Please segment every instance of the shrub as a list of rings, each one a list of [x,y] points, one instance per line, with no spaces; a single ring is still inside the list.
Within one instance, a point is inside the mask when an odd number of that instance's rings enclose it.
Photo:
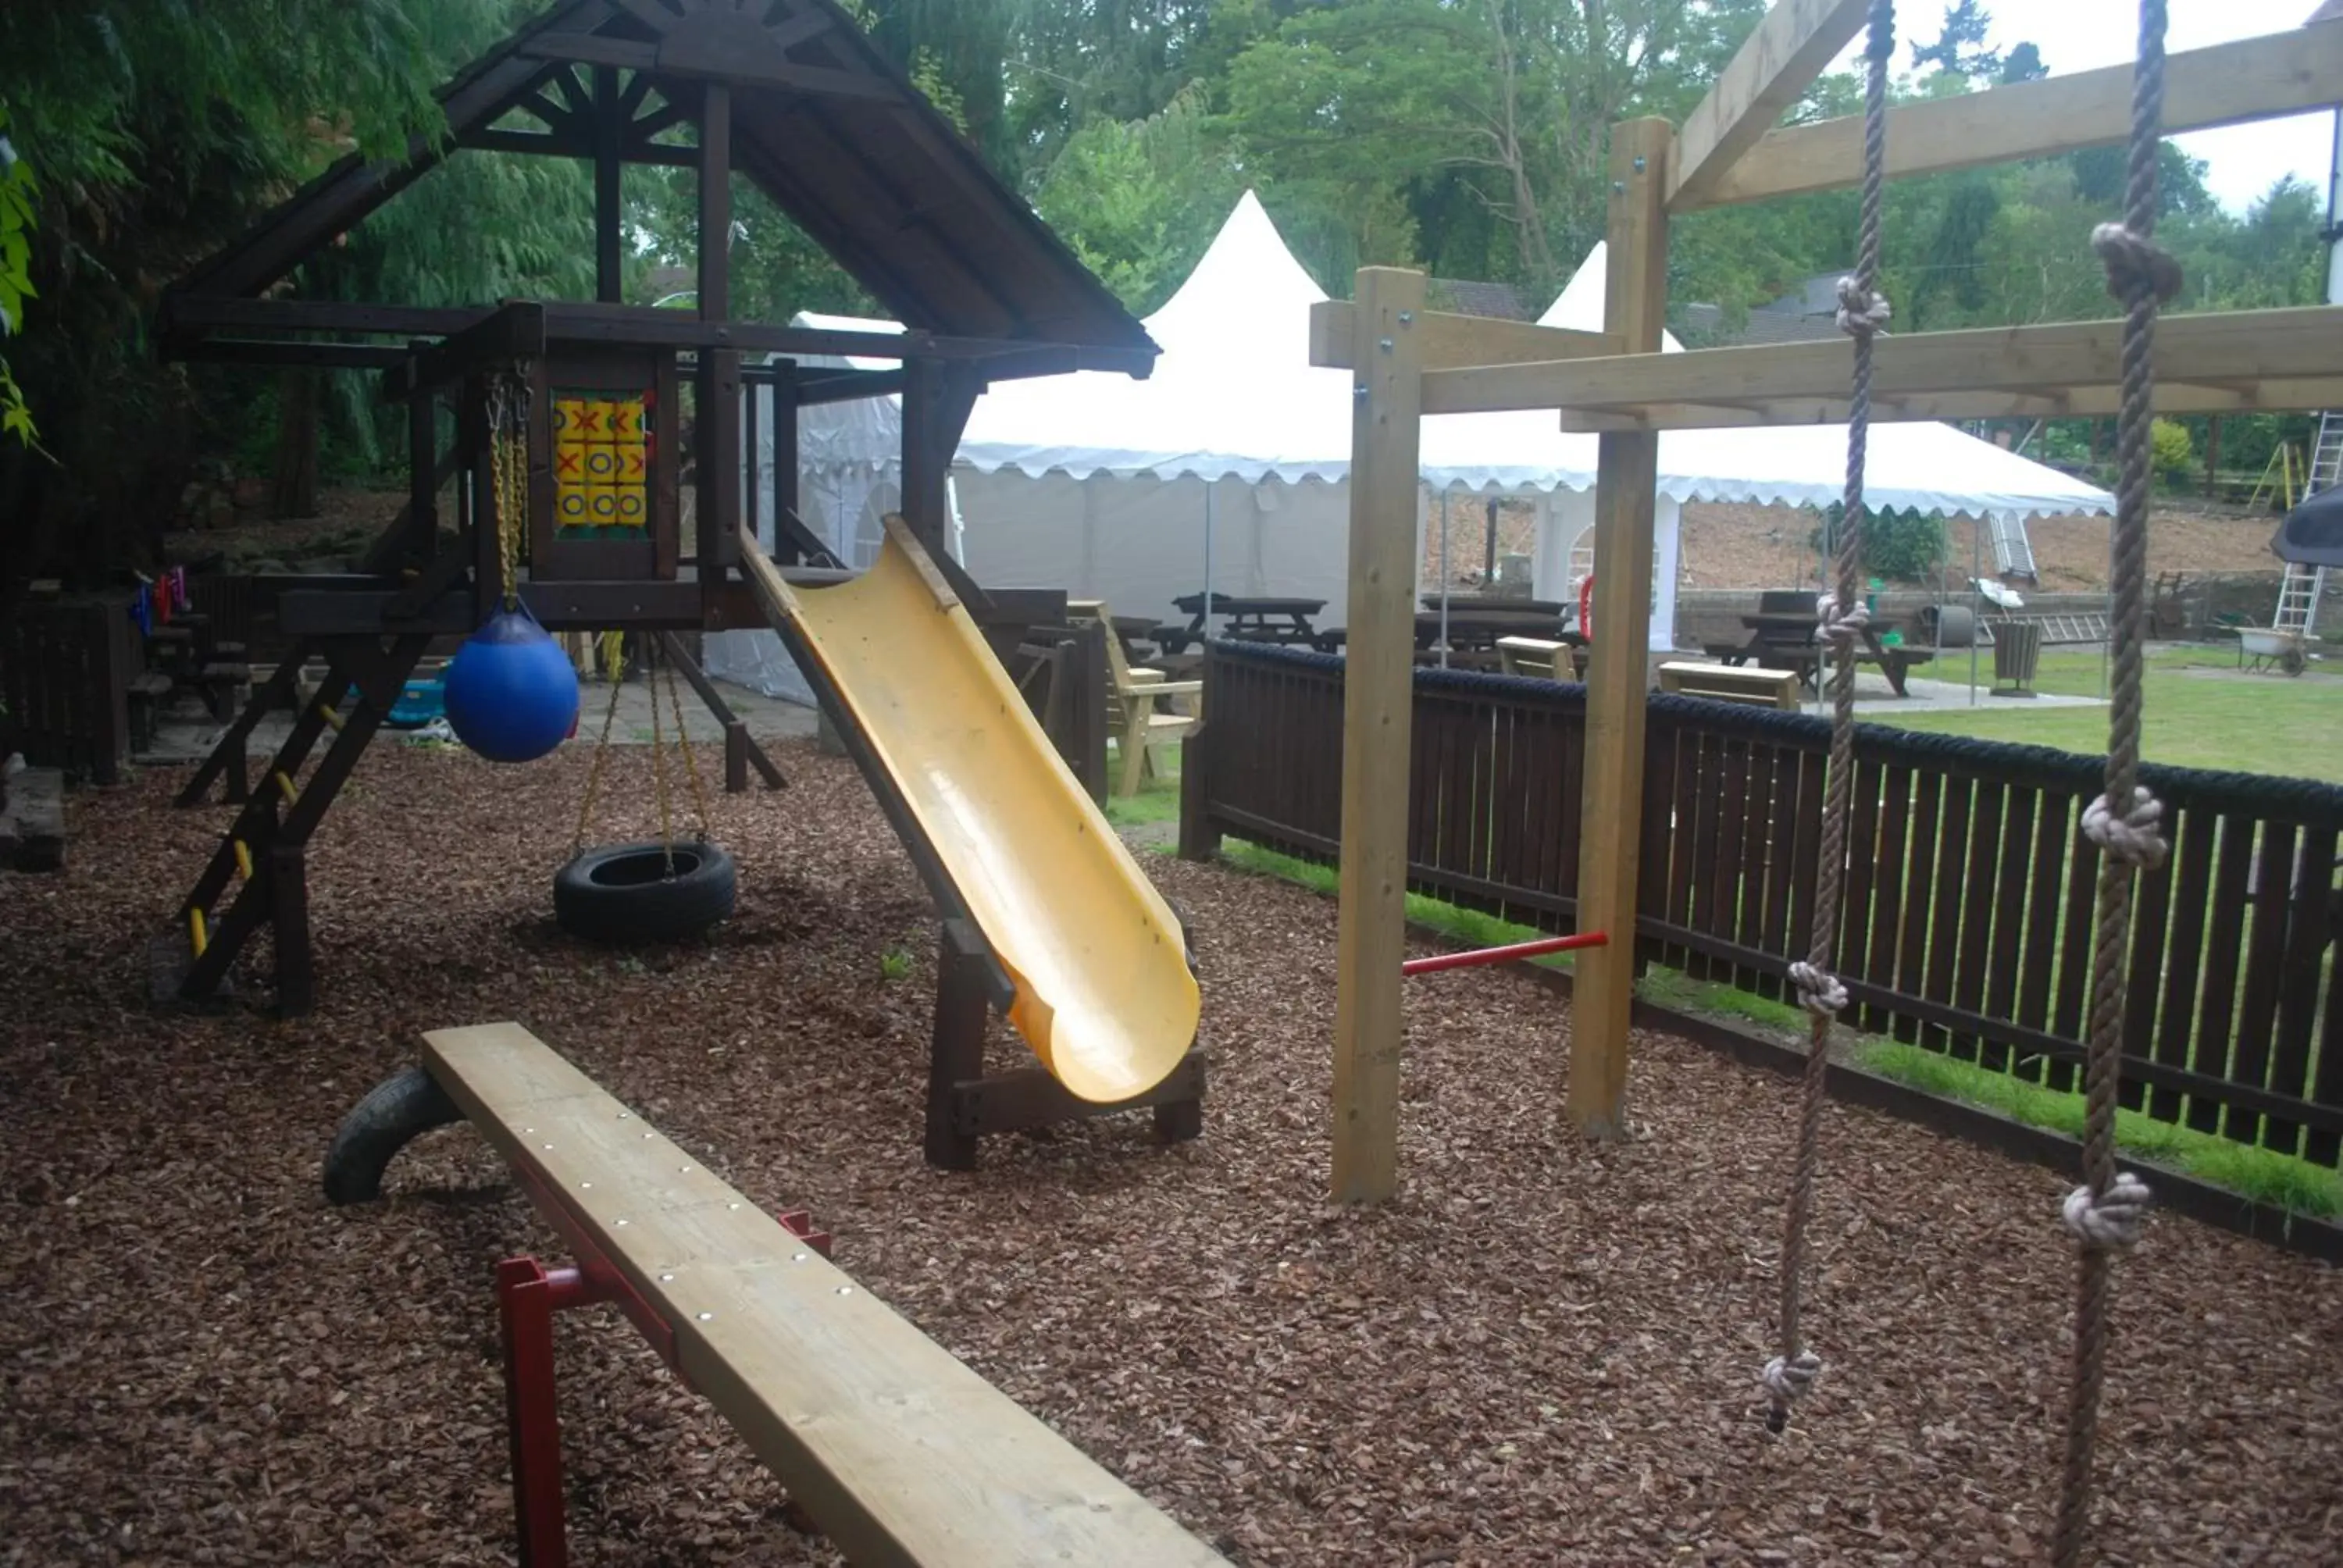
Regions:
[[[2157,417],[2152,423],[2150,434],[2151,463],[2156,474],[2167,479],[2185,473],[2193,467],[2195,455],[2192,438],[2184,425],[2171,419]]]
[[[1863,571],[1887,579],[1919,581],[1932,576],[1943,556],[1946,543],[1941,516],[1914,508],[1898,511],[1892,508],[1867,512],[1863,538]],[[1809,544],[1828,558],[1835,551],[1837,524],[1844,512],[1841,504],[1834,503],[1825,510],[1823,525],[1810,534]]]

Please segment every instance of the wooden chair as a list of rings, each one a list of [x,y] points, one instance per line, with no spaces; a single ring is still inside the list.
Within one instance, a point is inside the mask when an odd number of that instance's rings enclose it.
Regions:
[[[1660,688],[1664,692],[1793,711],[1800,709],[1800,678],[1796,672],[1754,666],[1723,666],[1687,661],[1668,661],[1658,666]]]
[[[1109,674],[1109,729],[1118,746],[1120,763],[1112,793],[1124,798],[1137,795],[1150,766],[1150,747],[1184,738],[1200,726],[1202,681],[1170,681],[1159,671],[1131,668],[1103,600],[1068,600],[1069,619],[1097,622],[1104,627]],[[1164,706],[1175,699],[1190,699],[1190,710],[1182,714]]]

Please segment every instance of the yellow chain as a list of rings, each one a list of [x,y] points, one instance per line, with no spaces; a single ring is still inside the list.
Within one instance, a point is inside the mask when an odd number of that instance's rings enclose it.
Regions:
[[[677,746],[683,758],[699,825],[699,841],[706,842],[710,837],[710,821],[705,792],[697,766],[696,756],[686,739],[683,709],[675,684],[672,661],[664,667],[669,702],[676,717]]]
[[[573,840],[572,859],[582,851],[586,831],[603,775],[605,763],[609,749],[609,739],[619,700],[622,669],[614,659],[608,668],[608,680],[610,689],[599,737],[589,764],[589,774]]]
[[[490,429],[490,461],[498,538],[501,586],[507,610],[518,607],[518,575],[529,490],[526,450],[526,434],[530,398],[526,383],[502,376],[491,382],[488,403]]]

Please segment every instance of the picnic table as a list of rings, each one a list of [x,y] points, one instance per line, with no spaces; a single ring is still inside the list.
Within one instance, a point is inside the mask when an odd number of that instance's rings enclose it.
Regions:
[[[1224,619],[1222,635],[1229,639],[1313,647],[1321,646],[1321,637],[1311,619],[1326,607],[1324,599],[1292,597],[1214,595],[1211,596],[1211,613]],[[1151,636],[1167,654],[1179,655],[1192,641],[1200,643],[1206,638],[1206,596],[1200,592],[1175,598],[1173,606],[1192,618],[1185,626],[1168,622],[1152,628]]]
[[[1803,685],[1819,693],[1820,648],[1815,639],[1817,621],[1814,612],[1771,610],[1742,615],[1742,623],[1753,635],[1745,644],[1707,644],[1706,651],[1727,665],[1738,666],[1751,662],[1796,671]],[[1895,618],[1875,617],[1862,628],[1858,662],[1878,664],[1897,698],[1909,696],[1906,678],[1910,666],[1932,661],[1935,650],[1885,643],[1883,634],[1896,628]]]
[[[1452,597],[1447,622],[1448,664],[1453,668],[1496,670],[1501,667],[1498,641],[1505,637],[1529,637],[1566,643],[1575,648],[1585,641],[1578,633],[1563,629],[1560,608],[1544,608],[1530,600],[1482,598],[1473,608],[1461,608],[1458,600]],[[1437,662],[1443,619],[1436,609],[1414,616],[1414,637],[1417,663]],[[1345,645],[1346,631],[1337,628],[1321,634],[1319,647],[1332,652]]]

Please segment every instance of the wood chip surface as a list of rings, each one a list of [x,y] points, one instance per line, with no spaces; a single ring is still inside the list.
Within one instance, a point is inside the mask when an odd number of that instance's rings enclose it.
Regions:
[[[468,1129],[437,1131],[394,1163],[388,1201],[332,1211],[319,1194],[319,1160],[344,1111],[439,1026],[516,1018],[765,1206],[809,1206],[860,1281],[1236,1563],[1259,1564],[2016,1563],[2036,1562],[2057,1472],[2073,1261],[2055,1212],[2070,1179],[1843,1107],[1828,1112],[1809,1329],[1829,1368],[1786,1439],[1765,1436],[1755,1373],[1768,1354],[1793,1087],[1662,1035],[1637,1035],[1631,1143],[1587,1148],[1558,1129],[1568,1008],[1527,979],[1473,970],[1411,981],[1401,1200],[1368,1214],[1326,1205],[1335,907],[1301,890],[1151,856],[1147,866],[1192,918],[1213,1075],[1202,1141],[1160,1148],[1145,1114],[989,1142],[977,1175],[929,1171],[918,1150],[936,932],[922,888],[850,764],[784,745],[790,791],[712,798],[717,835],[740,860],[740,911],[704,942],[627,956],[578,946],[551,925],[550,876],[569,851],[586,755],[513,769],[382,743],[361,768],[312,851],[320,1009],[305,1020],[150,1010],[144,955],[216,840],[226,809],[172,809],[176,774],[70,799],[73,853],[62,876],[8,878],[7,996],[0,1008],[0,1563],[498,1563],[515,1550],[491,1272],[499,1257],[560,1247]],[[2343,1277],[2167,1214],[2119,1276],[2094,1551],[2107,1564],[2343,1562]],[[835,1554],[794,1527],[785,1491],[608,1308],[557,1323],[573,1559],[582,1564],[827,1563]],[[655,830],[649,758],[614,753],[597,841]]]

